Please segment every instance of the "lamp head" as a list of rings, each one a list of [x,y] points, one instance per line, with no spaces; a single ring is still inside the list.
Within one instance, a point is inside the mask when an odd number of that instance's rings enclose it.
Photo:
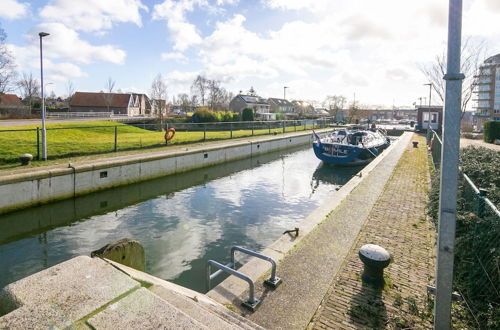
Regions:
[[[51,34],[44,32],[40,32],[39,35],[41,37],[49,36]]]

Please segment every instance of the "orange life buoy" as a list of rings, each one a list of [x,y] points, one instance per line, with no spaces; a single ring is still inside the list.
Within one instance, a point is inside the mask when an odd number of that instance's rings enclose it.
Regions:
[[[174,136],[176,131],[175,130],[174,128],[169,128],[166,132],[164,137],[166,142],[170,141]]]

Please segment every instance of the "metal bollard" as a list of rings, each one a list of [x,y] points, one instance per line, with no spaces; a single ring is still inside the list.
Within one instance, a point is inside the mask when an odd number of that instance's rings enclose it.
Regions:
[[[360,258],[364,265],[364,270],[362,275],[362,279],[364,282],[372,284],[378,287],[383,287],[384,283],[383,273],[383,269],[389,265],[391,261],[391,257],[389,253],[383,248],[377,245],[373,244],[366,244],[361,247],[358,254]]]

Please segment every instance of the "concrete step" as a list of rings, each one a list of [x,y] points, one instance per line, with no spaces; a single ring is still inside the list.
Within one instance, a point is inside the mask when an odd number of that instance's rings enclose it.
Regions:
[[[141,288],[113,303],[86,320],[86,323],[93,329],[194,329],[201,329],[205,330],[212,329],[218,329],[217,325],[212,327],[213,324],[204,324],[199,322],[145,288]]]
[[[254,323],[239,316],[200,293],[187,289],[145,273],[110,261],[80,256],[59,264],[10,284],[0,290],[0,329],[44,329],[48,328],[111,329],[216,329],[226,330],[233,329],[245,330],[262,329]]]
[[[148,289],[156,295],[183,312],[195,320],[211,329],[218,329],[222,330],[231,329],[248,329],[242,327],[237,323],[233,322],[229,322],[224,318],[219,317],[219,315],[210,311],[209,305],[200,301],[196,301],[159,285],[154,285]]]

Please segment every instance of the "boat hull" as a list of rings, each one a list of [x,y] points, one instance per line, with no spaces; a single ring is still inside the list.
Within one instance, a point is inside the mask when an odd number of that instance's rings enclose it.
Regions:
[[[388,146],[388,142],[379,146],[370,148],[364,148],[356,146],[331,143],[322,143],[317,141],[313,143],[313,149],[316,156],[318,158],[327,164],[342,166],[359,166],[367,164],[377,156],[382,150]]]

